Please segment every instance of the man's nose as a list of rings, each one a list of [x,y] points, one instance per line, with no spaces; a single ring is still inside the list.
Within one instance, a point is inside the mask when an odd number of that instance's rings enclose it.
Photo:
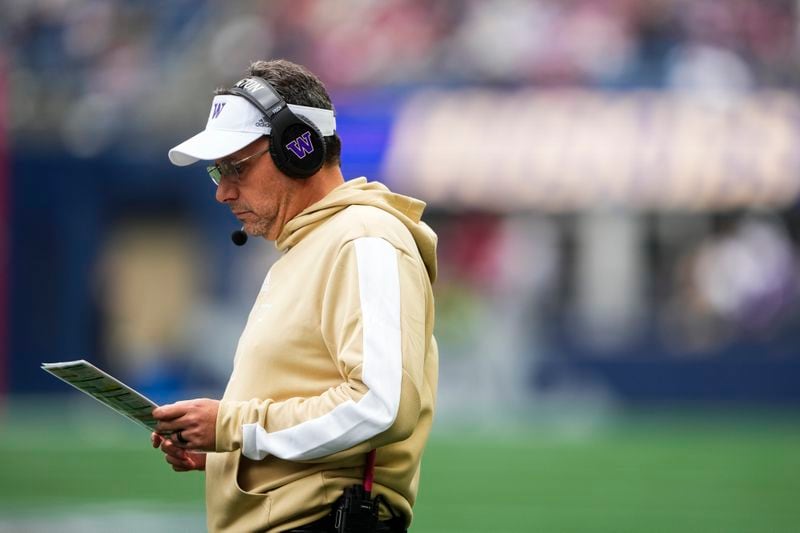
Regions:
[[[217,188],[215,196],[216,200],[221,203],[225,203],[228,201],[236,200],[238,197],[238,187],[229,180],[224,177],[222,177]]]

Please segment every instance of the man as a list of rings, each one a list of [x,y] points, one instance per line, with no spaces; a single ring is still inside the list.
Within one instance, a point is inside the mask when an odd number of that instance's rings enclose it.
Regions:
[[[431,285],[436,275],[436,235],[420,219],[425,203],[392,193],[383,185],[360,178],[345,183],[339,164],[340,148],[331,101],[322,83],[304,67],[281,60],[251,64],[249,77],[215,96],[205,130],[169,151],[172,163],[183,166],[199,160],[217,161],[208,171],[217,184],[216,199],[230,208],[248,234],[272,240],[283,254],[270,268],[239,341],[230,379],[222,400],[198,399],[162,406],[152,413],[160,421],[153,439],[175,471],[205,470],[208,530],[212,531],[336,531],[337,510],[346,506],[342,494],[357,498],[362,482],[378,503],[380,522],[362,531],[406,531],[418,489],[422,451],[430,430],[436,394],[438,355],[433,333],[434,311]],[[352,525],[362,518],[339,511],[339,528],[344,517]]]

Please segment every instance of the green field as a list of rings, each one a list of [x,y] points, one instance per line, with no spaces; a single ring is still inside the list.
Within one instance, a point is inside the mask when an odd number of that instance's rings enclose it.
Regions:
[[[534,422],[515,429],[462,431],[437,427],[426,454],[413,531],[418,532],[788,532],[800,531],[800,419],[797,415],[726,417],[716,415],[672,416],[639,414],[615,419],[589,431],[563,433],[552,423]],[[170,471],[156,450],[149,449],[147,433],[113,415],[90,408],[79,416],[62,404],[48,412],[40,408],[8,408],[0,423],[0,531],[156,531],[180,528],[185,531],[203,530],[202,474],[176,474]]]

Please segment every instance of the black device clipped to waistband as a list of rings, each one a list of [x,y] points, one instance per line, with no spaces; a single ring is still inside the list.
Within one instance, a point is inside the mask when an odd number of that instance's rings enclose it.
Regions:
[[[374,477],[374,469],[376,457],[376,450],[371,450],[367,456],[367,460],[363,482],[346,488],[342,496],[337,502],[335,509],[335,519],[334,528],[337,533],[369,533],[374,532],[378,524],[379,516],[379,506],[380,500],[371,496]]]

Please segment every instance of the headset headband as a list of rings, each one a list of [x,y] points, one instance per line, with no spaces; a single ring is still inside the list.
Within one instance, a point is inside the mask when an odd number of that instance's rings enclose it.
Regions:
[[[245,98],[247,100],[262,112],[268,122],[272,123],[272,119],[283,109],[287,109],[287,104],[283,99],[270,84],[261,78],[255,77],[248,77],[239,81],[231,88],[221,93],[224,94],[231,94]]]

